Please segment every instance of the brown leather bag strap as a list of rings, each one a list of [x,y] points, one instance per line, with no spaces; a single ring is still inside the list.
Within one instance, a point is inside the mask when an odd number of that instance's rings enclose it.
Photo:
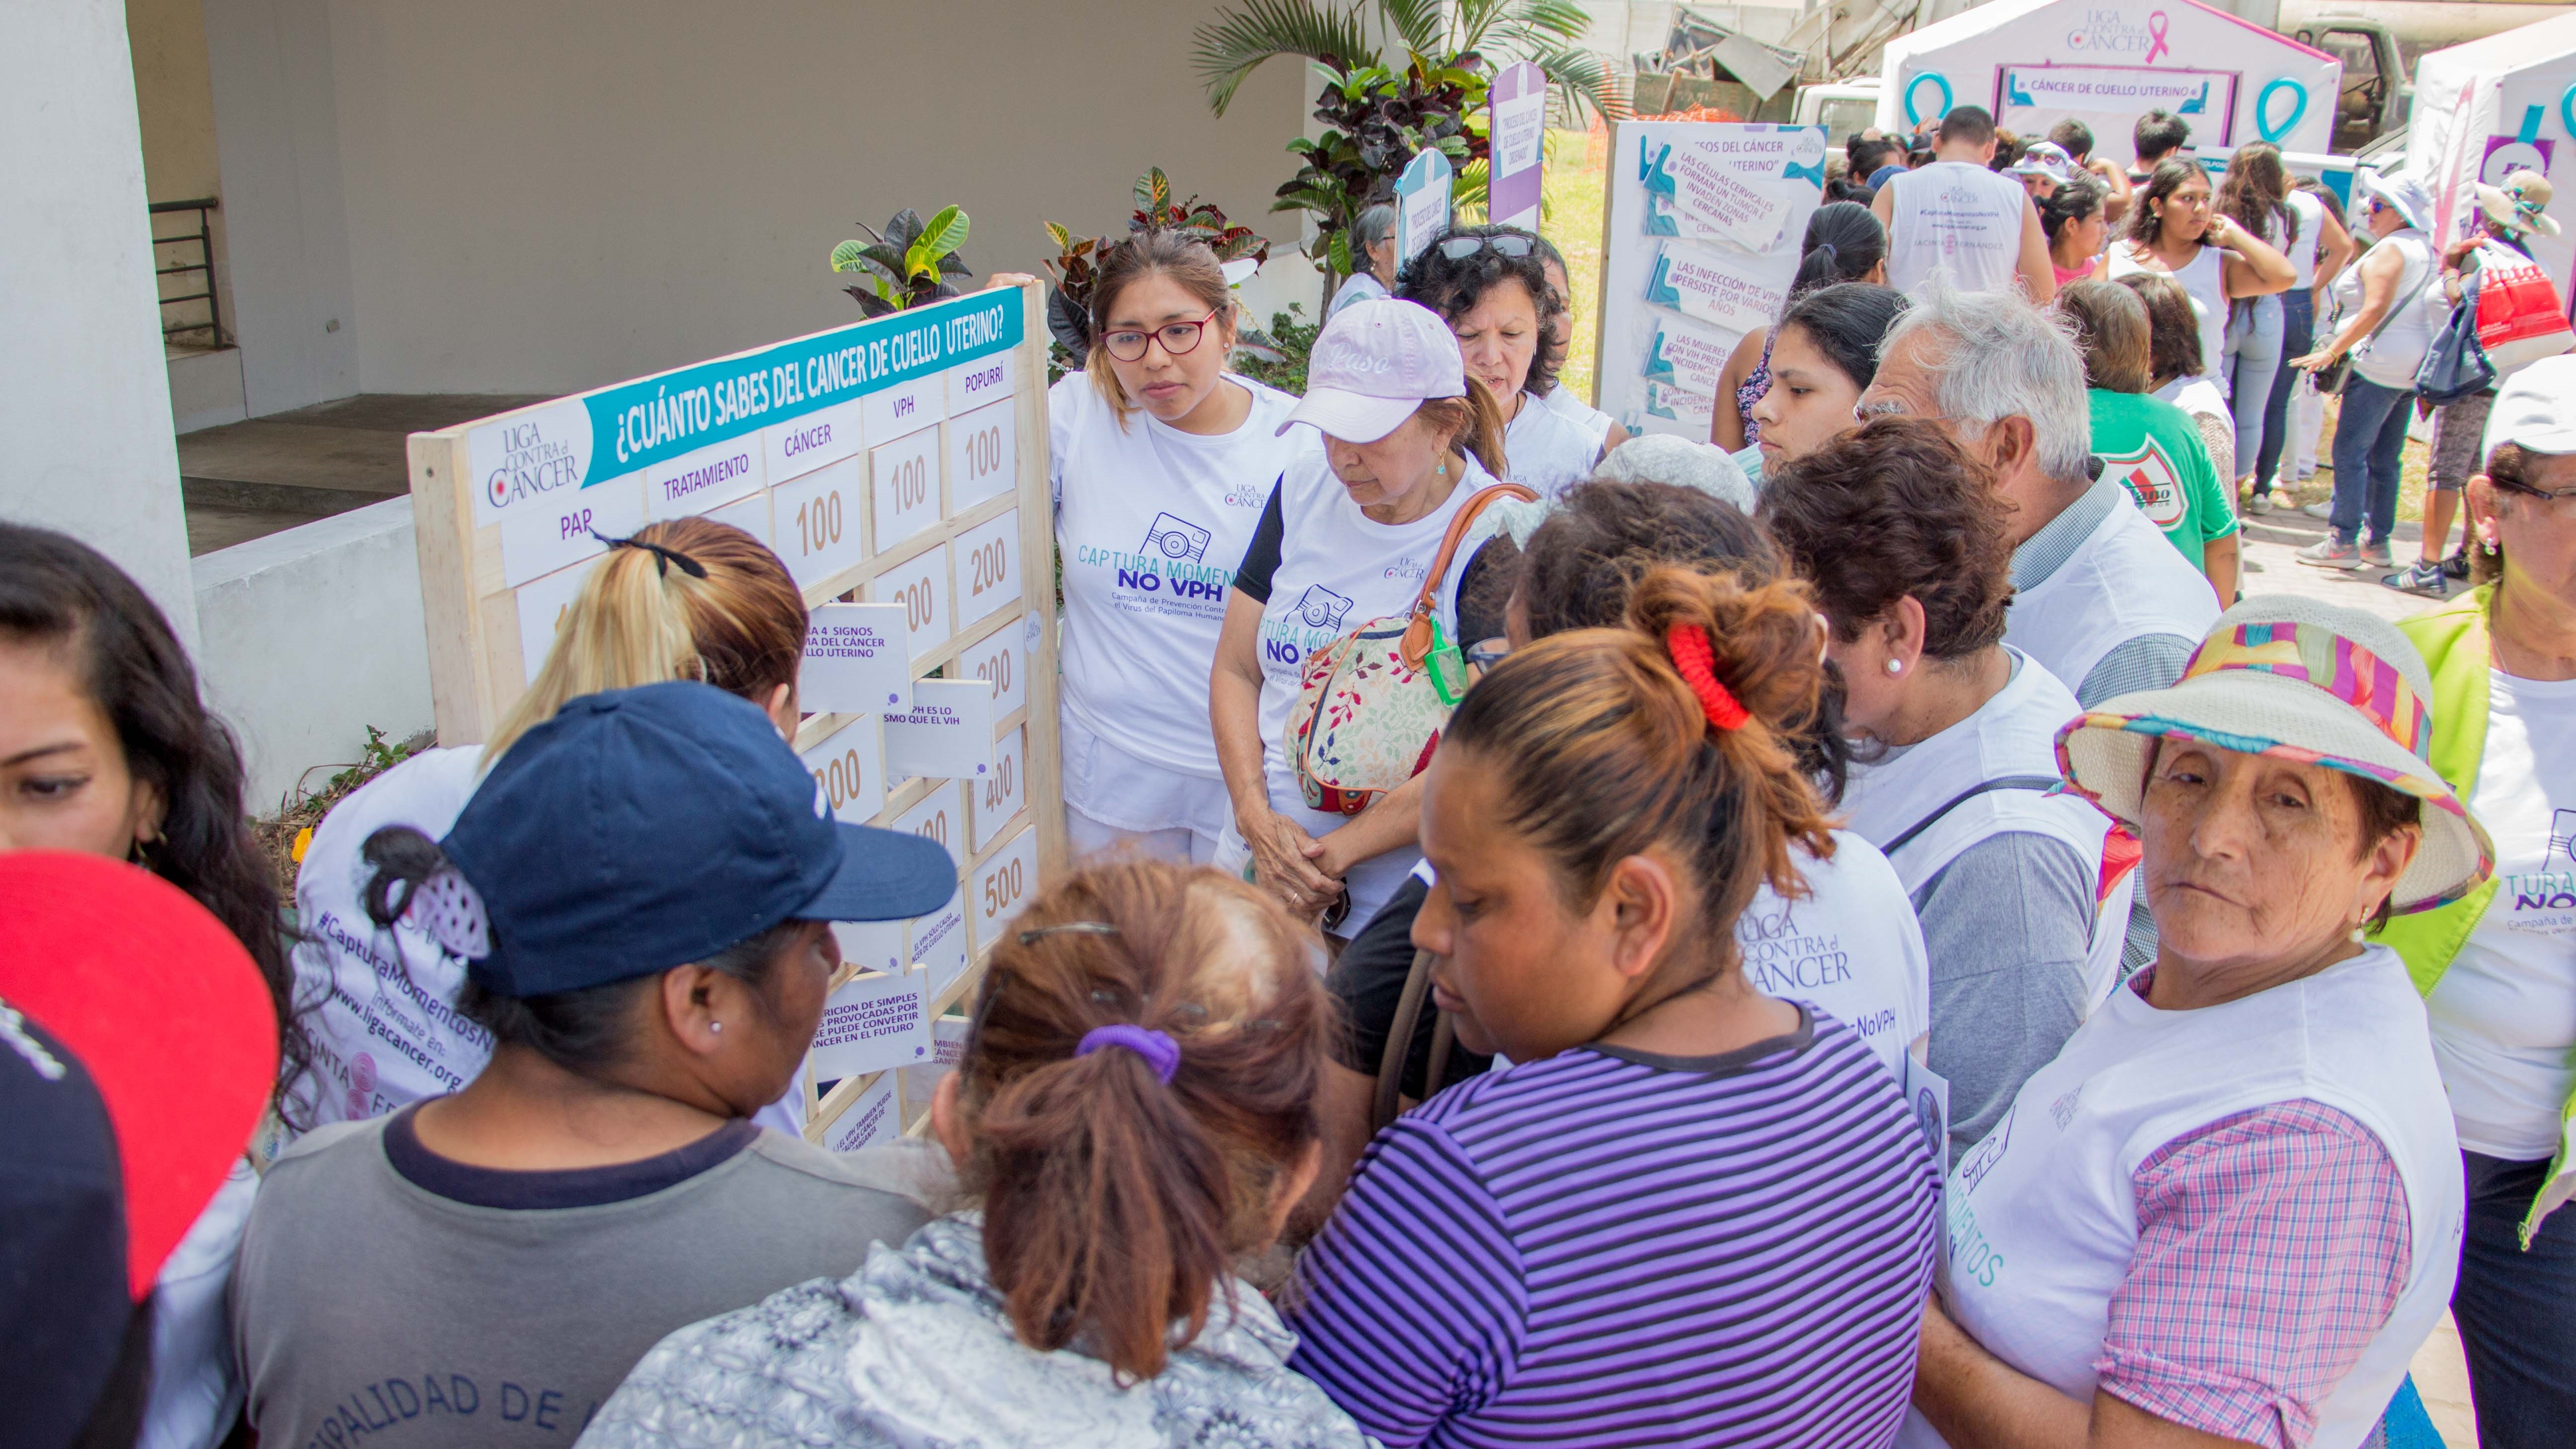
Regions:
[[[1416,950],[1382,1056],[1376,1082],[1371,1123],[1372,1136],[1397,1118],[1401,1103],[1404,1066],[1430,984],[1431,953]]]
[[[1523,484],[1498,481],[1479,490],[1452,518],[1411,611],[1411,619],[1402,642],[1402,651],[1408,666],[1419,669],[1430,648],[1430,623],[1440,585],[1445,579],[1460,542],[1477,517],[1491,504],[1506,499],[1536,501],[1538,494]]]

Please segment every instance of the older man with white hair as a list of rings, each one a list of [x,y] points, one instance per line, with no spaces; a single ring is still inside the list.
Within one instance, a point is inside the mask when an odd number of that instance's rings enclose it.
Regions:
[[[1858,404],[1860,415],[1908,415],[1942,421],[1963,448],[1992,470],[1996,491],[2012,510],[2014,602],[2004,640],[2049,669],[2087,708],[2114,696],[2173,685],[2219,610],[2208,584],[2161,535],[2117,480],[2103,477],[2092,452],[2084,366],[2078,349],[2062,320],[2010,292],[1958,292],[1936,277],[1897,322],[1882,345],[1880,370]]]

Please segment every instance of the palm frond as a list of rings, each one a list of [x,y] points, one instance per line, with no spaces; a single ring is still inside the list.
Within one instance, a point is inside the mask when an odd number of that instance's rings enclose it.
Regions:
[[[1542,67],[1552,84],[1565,91],[1570,107],[1578,115],[1586,106],[1607,120],[1623,119],[1631,114],[1629,94],[1601,55],[1575,46],[1532,47],[1528,56]]]
[[[1388,27],[1417,55],[1431,55],[1441,53],[1449,18],[1447,0],[1377,0],[1377,9]]]
[[[1349,64],[1374,62],[1376,56],[1355,9],[1338,9],[1327,0],[1236,0],[1235,6],[1193,31],[1193,61],[1209,92],[1212,111],[1222,117],[1241,83],[1265,61],[1285,54],[1319,61],[1331,56]]]
[[[1589,32],[1591,20],[1586,8],[1577,0],[1503,0],[1502,7],[1507,13],[1507,21],[1516,28],[1552,36],[1563,42],[1579,41]]]

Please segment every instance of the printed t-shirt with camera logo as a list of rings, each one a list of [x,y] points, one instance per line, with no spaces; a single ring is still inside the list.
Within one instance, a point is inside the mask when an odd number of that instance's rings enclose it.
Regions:
[[[2491,668],[2485,742],[2468,804],[2494,840],[2496,893],[2427,1001],[2434,1048],[2454,1113],[2459,1140],[2467,1150],[2515,1161],[2545,1160],[2556,1152],[2562,1133],[2561,1109],[2576,1078],[2576,760],[2565,744],[2576,737],[2576,681],[2527,680]]]
[[[2122,483],[2140,509],[2195,568],[2203,568],[2206,543],[2236,534],[2240,525],[2193,418],[2181,408],[2152,396],[2093,389],[2088,391],[2091,422],[2091,450],[2104,461],[2105,475]]]
[[[1298,457],[1284,473],[1235,580],[1235,587],[1265,605],[1257,646],[1263,674],[1260,722],[1271,805],[1318,838],[1351,818],[1308,809],[1280,738],[1298,696],[1306,660],[1364,623],[1410,610],[1453,516],[1477,491],[1498,481],[1473,459],[1442,505],[1409,524],[1387,525],[1369,519],[1350,497],[1319,447]],[[1351,905],[1347,920],[1354,931],[1376,913],[1421,856],[1409,846],[1355,866],[1344,880]],[[1435,599],[1443,630],[1456,629],[1456,590],[1469,554],[1463,547],[1452,560]]]
[[[1208,684],[1235,564],[1242,558],[1275,481],[1298,451],[1319,448],[1311,428],[1275,435],[1297,399],[1247,379],[1225,378],[1250,392],[1253,405],[1241,426],[1222,436],[1199,436],[1173,428],[1135,408],[1122,425],[1087,374],[1072,372],[1048,390],[1056,529],[1063,564],[1062,709],[1072,720],[1125,753],[1178,773],[1221,780],[1206,701]]]

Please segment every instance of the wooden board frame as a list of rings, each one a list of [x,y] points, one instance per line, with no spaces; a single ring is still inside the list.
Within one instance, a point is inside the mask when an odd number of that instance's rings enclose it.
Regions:
[[[976,877],[1034,836],[1037,881],[1024,881],[1020,902],[1066,868],[1059,733],[1054,728],[1058,691],[1043,284],[1017,277],[976,294],[409,437],[408,452],[435,715],[442,745],[485,740],[534,672],[521,632],[521,593],[543,586],[542,600],[567,599],[601,553],[575,536],[581,503],[615,504],[622,534],[650,480],[709,453],[729,456],[703,473],[732,485],[731,464],[756,456],[757,487],[718,486],[708,507],[663,508],[658,516],[743,510],[755,518],[780,488],[856,462],[859,554],[802,585],[807,605],[868,598],[884,570],[940,550],[948,561],[949,635],[915,660],[917,675],[959,679],[1007,628],[1022,642],[1022,703],[995,716],[996,743],[1025,728],[1021,809],[972,851],[970,837],[954,841],[969,950],[967,967],[926,1002],[926,1023],[968,999],[980,981],[992,944],[977,937]],[[998,404],[988,397],[957,407],[949,398],[994,357],[1009,357],[1015,470],[1008,489],[958,509],[954,420]],[[935,426],[940,518],[883,550],[875,548],[873,450]],[[954,539],[1017,509],[1019,598],[960,624]],[[820,465],[768,464],[779,428],[804,426],[831,417],[848,447]],[[799,1074],[809,1104],[807,1137],[818,1144],[885,1073],[843,1078],[817,1103],[810,1070]],[[940,396],[937,416],[876,431],[862,423],[871,395],[926,391]],[[885,788],[873,825],[888,826],[946,781],[912,778]],[[806,715],[792,743],[806,751],[863,715]],[[819,370],[818,359],[845,359],[854,376]],[[870,974],[847,962],[831,985]],[[785,556],[773,516],[764,542]],[[946,358],[934,355],[941,326],[952,347]],[[953,346],[960,334],[982,339],[963,351]],[[600,435],[615,428],[614,452]]]

